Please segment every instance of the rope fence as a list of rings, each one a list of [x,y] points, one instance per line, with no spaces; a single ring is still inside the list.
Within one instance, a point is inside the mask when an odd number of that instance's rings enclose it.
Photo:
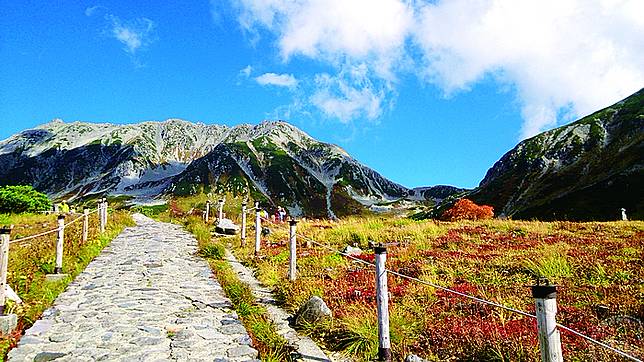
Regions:
[[[386,269],[386,273],[411,281],[426,285],[437,289],[469,299],[476,302],[488,305],[530,318],[538,319],[537,315],[532,314],[491,301],[480,298],[429,282],[421,279],[396,272],[392,270]],[[638,362],[643,361],[618,349],[559,323],[555,323],[557,327],[562,329],[586,340],[599,346],[607,349],[625,358]],[[355,261],[376,268],[375,263],[371,263],[343,252],[326,244],[320,243],[302,234],[296,235],[318,246],[341,255]]]
[[[306,241],[308,247],[313,244],[357,262],[376,269],[376,292],[378,312],[379,342],[379,359],[385,361],[391,361],[389,328],[387,281],[385,275],[389,274],[410,281],[418,283],[486,305],[497,308],[529,318],[536,319],[538,336],[542,361],[563,361],[559,329],[563,330],[586,340],[632,361],[643,362],[642,360],[623,351],[556,322],[555,318],[556,310],[556,286],[535,284],[532,288],[532,296],[535,300],[536,314],[533,314],[445,287],[431,282],[390,270],[385,268],[386,256],[386,246],[382,245],[375,246],[375,262],[371,263],[296,232],[296,225],[297,221],[291,220],[289,235],[289,280],[296,280],[296,257],[296,237],[300,237]],[[261,241],[261,221],[272,223],[269,219],[260,216],[259,210],[256,212],[255,229],[256,240],[255,247],[255,255],[259,256]],[[245,214],[259,209],[258,206],[249,210],[244,204],[242,222],[242,246],[245,246],[245,233],[246,229]]]
[[[54,273],[46,276],[47,280],[58,280],[68,276],[63,271],[63,248],[65,244],[65,229],[74,224],[82,221],[82,225],[81,244],[85,244],[88,240],[89,224],[89,216],[98,213],[99,229],[101,234],[104,232],[108,219],[108,205],[105,199],[102,199],[95,210],[84,209],[81,215],[65,223],[66,214],[59,214],[57,218],[58,227],[40,233],[11,240],[11,233],[13,230],[13,226],[0,228],[0,319],[6,316],[8,321],[15,321],[15,318],[7,317],[5,313],[7,298],[14,299],[18,304],[22,301],[15,295],[7,284],[8,265],[9,257],[9,246],[13,244],[24,245],[28,245],[30,241],[47,235],[56,233],[57,235],[55,246],[55,262]],[[2,333],[10,333],[17,325],[13,322],[2,323]]]

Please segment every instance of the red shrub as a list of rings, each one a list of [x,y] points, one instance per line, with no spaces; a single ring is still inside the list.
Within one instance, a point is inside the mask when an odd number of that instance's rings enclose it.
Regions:
[[[479,206],[472,201],[464,198],[457,201],[450,209],[443,213],[442,219],[451,221],[464,220],[475,220],[490,219],[494,216],[493,207],[486,205]]]

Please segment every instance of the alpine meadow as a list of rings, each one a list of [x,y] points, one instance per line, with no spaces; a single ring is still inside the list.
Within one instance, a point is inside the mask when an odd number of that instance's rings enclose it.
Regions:
[[[14,2],[0,0],[0,57],[0,290],[0,361],[272,361],[333,362],[528,361],[644,361],[644,87],[644,6],[640,0],[597,1],[427,0],[234,0],[170,3],[86,2],[82,3]]]

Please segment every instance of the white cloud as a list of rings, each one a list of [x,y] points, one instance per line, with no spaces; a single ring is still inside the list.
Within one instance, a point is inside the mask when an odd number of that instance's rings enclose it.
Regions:
[[[644,22],[631,15],[644,13],[644,2],[636,0],[626,1],[573,0],[563,1],[484,1],[450,0],[423,7],[419,14],[419,26],[414,35],[425,55],[425,77],[442,86],[446,93],[467,89],[486,75],[493,74],[501,83],[512,84],[517,90],[524,120],[521,136],[526,137],[557,124],[557,119],[566,121],[575,116],[584,115],[621,99],[644,86]]]
[[[151,43],[153,39],[155,24],[152,20],[145,18],[139,18],[123,23],[118,17],[111,15],[107,16],[111,23],[111,35],[125,46],[124,50],[131,55],[135,55],[137,51]]]
[[[246,67],[241,70],[240,69],[239,75],[244,77],[246,78],[250,77],[251,74],[253,70],[253,68],[251,65],[247,65]]]
[[[377,1],[367,0],[308,0],[300,1],[278,0],[234,0],[240,10],[239,22],[244,29],[253,32],[257,26],[264,27],[276,34],[281,56],[286,60],[299,55],[307,57],[324,59],[338,66],[342,65],[348,57],[355,61],[370,59],[374,69],[382,76],[392,75],[391,69],[402,55],[406,36],[414,23],[413,8],[401,0],[381,0]]]
[[[293,75],[289,74],[265,73],[255,78],[256,82],[262,85],[270,85],[282,87],[293,88],[299,84],[297,80]]]
[[[97,6],[94,6],[86,8],[85,13],[86,16],[90,17],[92,16],[100,10],[106,10],[106,8],[100,5],[95,5]]]
[[[325,73],[315,75],[316,89],[310,99],[311,104],[318,108],[327,116],[337,119],[346,124],[353,119],[361,117],[370,120],[375,120],[381,115],[383,105],[386,100],[384,88],[370,80],[367,65],[363,63],[356,66],[345,66],[336,77]]]
[[[357,117],[373,118],[381,114],[383,105],[390,104],[395,96],[395,84],[400,73],[415,73],[423,80],[440,86],[447,95],[466,91],[491,75],[503,89],[515,89],[524,119],[522,137],[530,136],[539,131],[606,106],[632,93],[644,85],[644,24],[640,17],[644,12],[644,3],[640,0],[439,0],[433,3],[416,0],[298,0],[236,0],[240,23],[246,30],[257,33],[260,28],[272,33],[281,56],[286,62],[298,56],[325,62],[337,70],[335,75],[317,75],[311,101],[324,112],[345,121]],[[360,77],[348,77],[344,69],[346,64],[361,64],[366,71],[370,86]]]

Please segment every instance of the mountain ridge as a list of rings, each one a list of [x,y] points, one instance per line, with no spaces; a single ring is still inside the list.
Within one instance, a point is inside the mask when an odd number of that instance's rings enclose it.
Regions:
[[[487,172],[480,185],[467,196],[478,202],[494,206],[497,213],[511,217],[524,219],[537,218],[544,220],[566,219],[579,220],[614,220],[619,217],[621,208],[626,208],[634,218],[644,218],[644,109],[644,88],[623,100],[571,123],[539,134],[520,143],[501,157]]]
[[[333,217],[359,212],[376,203],[402,199],[409,195],[409,189],[385,178],[377,172],[354,159],[343,149],[336,145],[318,141],[295,126],[282,121],[265,121],[256,125],[242,124],[236,126],[210,125],[175,119],[120,125],[108,123],[64,122],[59,118],[38,127],[20,132],[0,142],[0,184],[30,184],[56,198],[75,198],[95,194],[122,194],[142,199],[154,197],[160,194],[195,192],[202,190],[224,190],[228,186],[221,183],[232,178],[221,170],[233,172],[256,197],[263,195],[267,202],[285,204],[292,213]],[[280,183],[294,186],[283,188]]]

